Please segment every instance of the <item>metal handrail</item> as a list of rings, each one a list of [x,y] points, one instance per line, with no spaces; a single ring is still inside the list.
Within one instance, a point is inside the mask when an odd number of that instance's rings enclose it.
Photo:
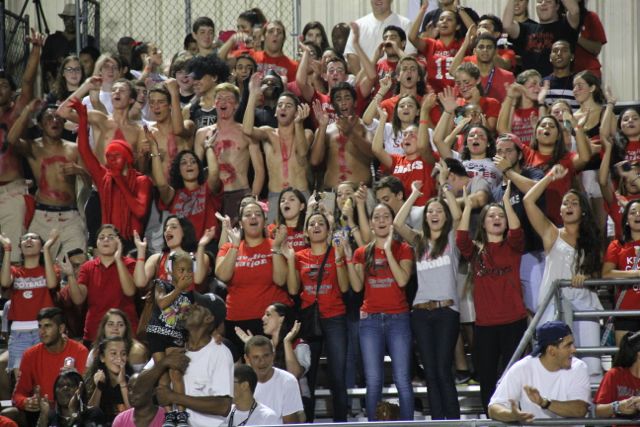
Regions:
[[[373,425],[383,427],[411,427],[428,425],[429,427],[452,426],[470,427],[527,425],[538,426],[573,426],[577,425],[592,426],[608,426],[614,423],[617,425],[638,425],[638,420],[619,419],[609,418],[604,419],[586,418],[555,418],[551,419],[537,419],[530,423],[522,424],[508,423],[487,419],[453,420],[407,421],[358,422],[320,423],[314,423],[313,427],[352,427]],[[309,424],[289,424],[288,427],[309,427]]]
[[[503,373],[507,371],[514,363],[520,359],[527,346],[534,336],[536,328],[542,316],[546,310],[552,298],[561,299],[560,287],[571,287],[571,280],[562,279],[554,281],[542,299],[538,309],[535,314],[507,365]],[[625,286],[637,284],[639,279],[589,279],[584,282],[584,287],[615,286]],[[632,310],[618,312],[614,311],[606,311],[607,315],[616,315],[621,312],[621,317],[626,315],[625,312],[632,312]],[[595,313],[587,312],[579,312],[581,318],[590,317],[594,317]],[[556,305],[561,315],[562,305],[557,301]],[[598,313],[605,313],[604,309]],[[633,310],[638,312],[640,315],[640,310]],[[584,350],[580,349],[581,353]]]

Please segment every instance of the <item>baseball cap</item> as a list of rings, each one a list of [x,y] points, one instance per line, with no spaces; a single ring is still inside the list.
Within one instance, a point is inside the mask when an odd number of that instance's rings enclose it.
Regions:
[[[523,145],[521,139],[516,135],[512,133],[501,133],[496,139],[496,144],[504,140],[510,141],[519,146],[520,148]]]
[[[215,319],[214,323],[216,326],[223,322],[226,316],[226,309],[225,302],[218,296],[212,293],[208,293],[202,294],[194,292],[194,303],[199,305],[208,309]]]
[[[536,329],[536,338],[537,342],[535,345],[531,354],[533,357],[538,356],[542,353],[543,349],[552,344],[558,344],[565,337],[572,334],[571,328],[562,321],[557,320],[555,321],[550,321],[538,326]]]

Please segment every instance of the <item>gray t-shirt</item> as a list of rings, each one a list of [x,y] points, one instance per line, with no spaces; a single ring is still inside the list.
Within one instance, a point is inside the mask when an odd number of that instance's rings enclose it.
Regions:
[[[432,259],[429,255],[429,247],[424,254],[416,263],[418,289],[414,300],[414,304],[424,303],[431,300],[438,301],[447,300],[451,299],[455,302],[451,309],[458,311],[458,298],[456,280],[458,269],[460,254],[455,242],[455,230],[451,230],[448,235],[448,243],[441,256]]]

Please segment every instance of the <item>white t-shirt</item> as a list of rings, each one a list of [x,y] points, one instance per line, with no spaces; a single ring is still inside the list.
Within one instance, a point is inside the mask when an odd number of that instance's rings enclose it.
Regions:
[[[259,402],[255,402],[258,404],[249,417],[250,411],[241,411],[236,409],[235,405],[233,405],[228,418],[224,425],[237,426],[242,423],[247,426],[262,425],[275,425],[282,424],[282,419],[271,409],[265,405]],[[232,423],[229,422],[233,415]]]
[[[193,397],[204,396],[233,396],[234,376],[234,368],[232,354],[224,344],[216,344],[213,339],[208,344],[198,351],[187,351],[186,356],[191,360],[184,375],[185,394]],[[195,427],[208,427],[222,425],[226,419],[225,417],[199,413],[187,408],[189,416],[189,425]]]
[[[303,407],[300,390],[297,379],[289,372],[274,367],[274,373],[270,379],[265,383],[258,382],[254,395],[254,397],[258,402],[262,403],[273,410],[278,416],[282,423],[282,416],[287,416],[298,412],[303,411]]]
[[[358,24],[360,31],[360,45],[369,58],[372,59],[379,44],[382,44],[383,29],[390,25],[398,26],[404,30],[406,34],[409,34],[411,23],[410,19],[392,12],[384,21],[380,21],[371,13],[354,21]],[[353,47],[352,35],[350,34],[347,41],[344,52],[345,58],[347,54],[355,54],[355,50]],[[409,55],[417,52],[412,43],[407,40],[404,52]]]
[[[526,384],[536,388],[544,398],[551,400],[567,401],[574,400],[581,400],[590,404],[591,398],[589,376],[586,363],[575,357],[572,358],[571,369],[563,369],[553,372],[547,370],[542,364],[539,357],[528,356],[513,365],[498,384],[496,390],[490,400],[489,405],[499,404],[509,409],[511,408],[510,399],[518,402],[522,411],[533,414],[535,418],[563,418],[549,410],[545,410],[530,400],[523,388]]]

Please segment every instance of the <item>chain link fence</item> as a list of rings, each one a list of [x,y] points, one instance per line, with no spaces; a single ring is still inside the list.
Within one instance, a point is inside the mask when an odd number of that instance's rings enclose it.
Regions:
[[[20,87],[21,81],[21,77],[24,73],[29,53],[29,43],[25,42],[29,34],[29,15],[20,16],[7,10],[4,7],[0,9],[3,34],[2,44],[0,53],[1,67],[12,77],[15,84]]]
[[[170,60],[171,56],[183,49],[184,38],[191,30],[191,24],[197,17],[208,16],[215,22],[217,32],[228,30],[235,30],[237,17],[241,12],[259,6],[269,20],[280,19],[290,35],[297,35],[299,31],[296,16],[296,5],[300,0],[141,0],[137,1],[121,0],[107,0],[99,2],[99,26],[95,27],[93,34],[98,34],[101,52],[117,52],[117,41],[124,36],[129,36],[136,40],[156,43],[165,53],[165,61]],[[285,43],[284,49],[287,54],[294,55],[296,47],[290,36]],[[95,4],[96,0],[85,0]]]
[[[100,3],[96,0],[83,0],[81,12],[82,13],[81,32],[80,30],[81,38],[81,46],[88,46],[89,36],[92,36],[96,42],[96,48],[101,49],[100,38]]]

